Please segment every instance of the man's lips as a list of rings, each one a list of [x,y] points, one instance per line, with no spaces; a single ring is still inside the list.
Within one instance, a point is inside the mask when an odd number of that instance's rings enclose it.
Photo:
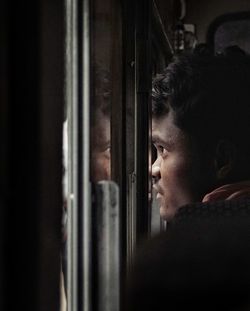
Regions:
[[[160,195],[163,196],[163,193],[161,189],[158,185],[153,185],[154,192],[158,195],[156,196]]]
[[[157,193],[156,198],[157,199],[161,199],[163,195],[161,193]]]

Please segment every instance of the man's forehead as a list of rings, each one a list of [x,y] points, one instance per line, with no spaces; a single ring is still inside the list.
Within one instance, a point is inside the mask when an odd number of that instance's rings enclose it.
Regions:
[[[159,136],[160,136],[167,131],[169,131],[171,128],[175,128],[175,126],[173,122],[173,118],[171,114],[166,114],[159,118],[153,118],[152,121],[152,135]]]
[[[166,124],[157,122],[153,125],[152,126],[152,139],[153,143],[162,144],[164,144],[163,145],[167,143],[172,145],[173,143],[173,134]]]
[[[163,117],[159,118],[153,118],[152,121],[152,141],[155,142],[161,143],[162,142],[171,142],[171,145],[172,144],[178,140],[182,139],[185,136],[183,132],[175,125],[173,120],[173,116],[169,114],[168,114]]]

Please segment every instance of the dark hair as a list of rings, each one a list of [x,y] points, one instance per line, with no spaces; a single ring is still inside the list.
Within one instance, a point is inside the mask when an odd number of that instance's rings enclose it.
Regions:
[[[250,131],[250,58],[246,53],[236,46],[229,47],[222,52],[215,55],[204,45],[200,45],[192,52],[186,53],[176,56],[163,73],[157,76],[153,81],[152,102],[152,112],[154,118],[159,118],[167,114],[171,108],[173,112],[175,125],[182,129],[186,134],[195,139],[197,143],[205,145],[209,148],[211,143],[215,143],[221,139],[225,139],[231,141],[243,150],[250,154],[250,143],[247,142]]]

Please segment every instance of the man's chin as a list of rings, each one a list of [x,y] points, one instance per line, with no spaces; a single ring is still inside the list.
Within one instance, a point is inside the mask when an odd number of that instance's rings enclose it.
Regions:
[[[172,220],[176,213],[176,210],[171,208],[172,207],[166,206],[160,206],[160,215],[162,219],[168,221]]]

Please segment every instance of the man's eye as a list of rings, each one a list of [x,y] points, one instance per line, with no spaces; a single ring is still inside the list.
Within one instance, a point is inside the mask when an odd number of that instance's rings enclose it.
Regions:
[[[157,149],[158,152],[161,156],[166,154],[167,152],[167,148],[166,150],[163,146],[159,145],[158,144]]]

